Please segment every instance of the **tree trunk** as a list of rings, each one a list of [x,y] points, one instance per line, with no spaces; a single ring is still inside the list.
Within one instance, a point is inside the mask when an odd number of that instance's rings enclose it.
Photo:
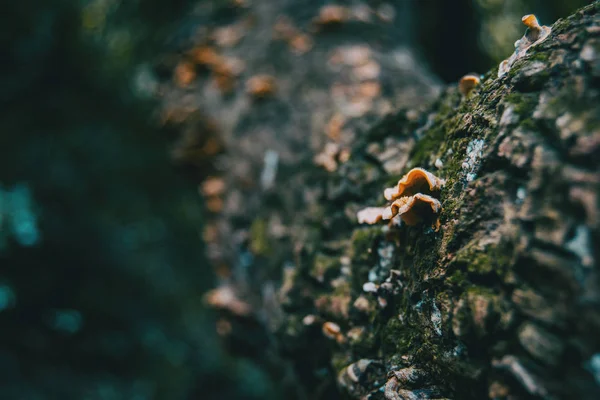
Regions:
[[[600,75],[600,6],[597,2],[554,24],[550,36],[524,51],[501,78],[496,68],[485,75],[477,88],[465,96],[450,86],[423,112],[405,109],[389,115],[370,129],[354,121],[356,135],[316,157],[317,165],[306,159],[281,161],[274,184],[251,185],[242,192],[227,184],[222,215],[214,223],[215,229],[238,241],[225,251],[217,239],[211,245],[232,268],[232,276],[223,280],[248,302],[275,333],[280,358],[290,361],[305,392],[295,391],[295,397],[315,399],[334,395],[334,384],[347,398],[390,399],[574,398],[593,399],[600,398],[600,272],[598,264],[600,169],[600,112],[598,86]],[[438,231],[427,224],[357,224],[356,213],[364,207],[384,205],[383,191],[413,167],[425,168],[446,181],[438,197],[442,207]],[[262,176],[275,173],[267,156]],[[246,141],[262,137],[249,132]],[[230,151],[243,148],[230,142]],[[275,103],[263,103],[265,111]]]

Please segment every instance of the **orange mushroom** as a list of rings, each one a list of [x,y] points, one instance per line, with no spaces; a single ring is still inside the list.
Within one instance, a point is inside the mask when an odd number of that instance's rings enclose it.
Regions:
[[[396,200],[388,207],[384,211],[382,215],[382,219],[387,220],[391,219],[399,214],[403,222],[410,226],[414,226],[423,221],[430,220],[434,220],[433,225],[436,231],[439,229],[440,224],[438,216],[441,210],[441,203],[436,199],[428,195],[419,193],[412,196],[407,196],[401,197]]]
[[[225,181],[221,178],[217,177],[209,177],[202,183],[201,188],[201,193],[206,197],[218,196],[224,193],[226,189]]]
[[[205,66],[211,66],[215,65],[220,61],[220,57],[217,53],[212,47],[206,46],[201,46],[191,50],[189,53],[190,56],[197,64]]]
[[[274,77],[269,75],[256,75],[246,80],[246,92],[252,96],[256,98],[263,98],[274,94],[276,90],[276,81]]]
[[[382,220],[389,220],[399,215],[403,222],[409,226],[413,226],[425,221],[431,221],[434,229],[438,231],[440,227],[439,214],[442,209],[440,201],[434,197],[439,195],[441,188],[446,182],[441,179],[421,168],[414,168],[405,175],[398,183],[395,187],[385,189],[384,194],[387,200],[393,201],[386,207],[368,207],[359,211],[357,217],[359,223],[374,224]]]
[[[368,207],[361,210],[357,213],[357,218],[359,223],[366,223],[371,225],[377,223],[383,219],[383,214],[386,209],[385,207]]]
[[[526,32],[525,36],[531,43],[536,42],[544,39],[550,34],[551,28],[547,26],[541,26],[538,21],[534,14],[529,14],[522,17],[522,22],[530,29]]]
[[[183,61],[176,66],[174,73],[174,79],[177,85],[182,88],[186,87],[192,83],[196,77],[196,74],[194,66],[191,62]]]
[[[463,76],[460,80],[458,86],[459,90],[463,96],[467,96],[475,87],[479,85],[480,81],[480,78],[475,75],[470,74]]]
[[[435,194],[439,192],[446,181],[437,177],[431,173],[421,168],[414,168],[400,179],[395,187],[384,189],[384,197],[388,200],[393,200],[402,196],[411,196],[418,193],[429,194]]]
[[[541,27],[535,15],[533,14],[529,14],[522,17],[522,21],[532,32],[536,32],[540,33]]]
[[[301,33],[293,36],[289,41],[289,45],[292,50],[295,54],[300,55],[304,54],[310,50],[313,46],[313,42],[309,35]]]
[[[325,336],[331,339],[333,339],[340,343],[344,342],[345,340],[344,336],[339,325],[333,322],[327,321],[322,326],[322,331]]]

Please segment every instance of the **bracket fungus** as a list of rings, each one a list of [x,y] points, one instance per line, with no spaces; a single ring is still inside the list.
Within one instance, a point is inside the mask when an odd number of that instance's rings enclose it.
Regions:
[[[357,218],[359,223],[375,224],[383,219],[383,214],[386,208],[384,207],[368,207],[361,210],[357,213]]]
[[[436,199],[428,195],[418,193],[412,196],[407,196],[401,197],[396,200],[388,207],[383,211],[382,218],[385,220],[390,220],[398,214],[407,225],[412,226],[416,225],[424,220],[430,219],[435,219],[434,226],[437,232],[440,224],[439,219],[434,217],[441,211],[441,203]]]
[[[384,197],[389,201],[393,202],[386,207],[368,207],[359,211],[357,217],[359,223],[374,224],[383,220],[390,220],[398,215],[406,225],[413,226],[425,221],[432,221],[432,225],[436,231],[440,228],[439,215],[442,209],[441,203],[437,198],[446,181],[421,168],[414,168],[401,178],[396,186],[384,190]]]
[[[336,342],[341,343],[345,342],[345,338],[343,333],[339,325],[333,322],[328,321],[322,324],[322,331],[325,336],[330,339],[334,339]]]
[[[515,42],[515,52],[507,59],[501,62],[499,66],[498,73],[499,78],[507,74],[514,63],[526,54],[528,49],[544,41],[551,34],[551,27],[545,26],[541,26],[534,14],[529,14],[522,17],[522,23],[528,27],[523,37]]]
[[[439,178],[422,168],[414,168],[400,179],[395,187],[384,189],[384,197],[389,201],[393,200],[399,197],[406,196],[411,196],[418,193],[429,194],[438,194],[445,182],[444,180]]]

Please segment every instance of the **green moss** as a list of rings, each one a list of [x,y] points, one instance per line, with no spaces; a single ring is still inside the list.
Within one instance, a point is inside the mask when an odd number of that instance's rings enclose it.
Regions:
[[[432,271],[437,266],[438,252],[440,242],[437,238],[438,234],[430,234],[420,235],[415,244],[415,253],[420,256],[413,259],[414,264],[412,269],[421,275],[425,275]]]
[[[459,167],[450,168],[448,171],[446,186],[441,194],[443,210],[440,216],[442,223],[452,219],[458,217],[462,203],[462,197],[458,196],[454,193],[451,193],[459,178],[459,173],[460,163],[455,163]],[[462,184],[457,186],[461,186],[462,190]]]
[[[477,243],[473,241],[460,250],[452,261],[452,264],[462,265],[466,266],[466,273],[476,275],[486,275],[494,273],[499,276],[503,276],[512,261],[512,252],[510,246],[506,243],[502,243],[495,245],[488,245],[484,247],[479,247]]]
[[[468,292],[464,291],[462,294],[458,303],[459,305],[455,311],[453,315],[453,325],[460,327],[464,334],[468,328],[471,324],[471,316],[469,310],[469,308],[465,305],[469,303],[468,302]]]
[[[554,35],[555,34],[558,32],[564,31],[564,30],[568,25],[569,27],[569,20],[566,18],[559,18],[552,26]]]
[[[543,51],[539,52],[535,52],[528,56],[527,59],[529,61],[538,61],[546,63],[552,53]]]
[[[414,350],[412,345],[416,336],[418,335],[418,330],[406,325],[396,317],[388,320],[382,332],[382,349],[385,355],[394,353],[403,354],[409,354],[413,350]]]
[[[451,275],[446,278],[446,283],[454,287],[463,287],[463,286],[468,284],[467,277],[467,276],[464,272],[460,270],[455,270]]]
[[[381,236],[381,227],[376,225],[370,227],[366,227],[354,230],[354,231],[350,240],[350,256],[353,261],[359,263],[368,261],[372,256],[372,250],[374,241]]]
[[[256,255],[269,255],[272,249],[269,240],[268,229],[267,222],[263,219],[258,218],[254,220],[250,228],[250,243],[249,245],[252,252]]]
[[[539,95],[535,93],[526,93],[512,92],[505,97],[505,102],[510,104],[518,115],[522,117],[526,116],[530,116],[533,112],[538,103]]]
[[[331,360],[331,364],[335,374],[337,375],[338,374],[353,361],[344,354],[346,353],[339,352],[335,352],[332,356]]]
[[[340,263],[338,257],[332,257],[322,254],[317,254],[312,265],[310,272],[311,276],[316,279],[320,282],[327,282],[331,279],[335,277],[339,272],[339,267]]]
[[[495,267],[495,262],[488,253],[475,251],[461,253],[461,256],[465,258],[468,265],[467,270],[470,274],[477,274],[481,275],[488,274],[494,271]]]
[[[463,111],[467,110],[465,101],[461,102],[461,97],[456,89],[451,89],[444,95],[432,107],[436,112],[430,125],[416,145],[412,152],[409,163],[409,167],[421,167],[428,163],[433,154],[440,154],[446,151],[446,143],[450,133],[455,132],[462,122],[463,113],[457,111],[457,105]]]
[[[372,356],[373,352],[377,350],[377,346],[380,345],[376,334],[371,330],[366,329],[364,333],[355,341],[354,340],[351,344],[353,351],[360,357],[367,357]]]
[[[367,279],[369,271],[372,267],[375,260],[375,254],[373,250],[376,241],[382,237],[381,226],[375,225],[368,227],[362,227],[353,231],[350,242],[348,255],[352,262],[352,287],[357,291],[361,291],[362,285]]]
[[[297,337],[307,328],[304,324],[300,315],[290,315],[285,321],[282,329],[286,336],[293,337]]]
[[[441,125],[429,130],[427,133],[418,143],[410,157],[410,166],[413,167],[421,166],[427,163],[432,153],[439,150],[440,143],[444,142],[445,132]]]
[[[492,299],[491,298],[496,296],[493,290],[493,289],[481,286],[473,285],[466,289],[467,298],[477,296],[479,296]]]

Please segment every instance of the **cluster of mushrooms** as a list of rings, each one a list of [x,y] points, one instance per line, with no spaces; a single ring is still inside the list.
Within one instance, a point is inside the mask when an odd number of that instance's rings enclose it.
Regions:
[[[421,168],[413,168],[399,180],[396,186],[384,189],[384,197],[392,203],[384,207],[368,207],[359,211],[357,217],[359,223],[374,224],[383,220],[391,220],[398,216],[406,225],[413,226],[425,221],[431,221],[433,228],[437,231],[440,226],[439,215],[442,209],[440,201],[438,200],[441,189],[446,181]]]

